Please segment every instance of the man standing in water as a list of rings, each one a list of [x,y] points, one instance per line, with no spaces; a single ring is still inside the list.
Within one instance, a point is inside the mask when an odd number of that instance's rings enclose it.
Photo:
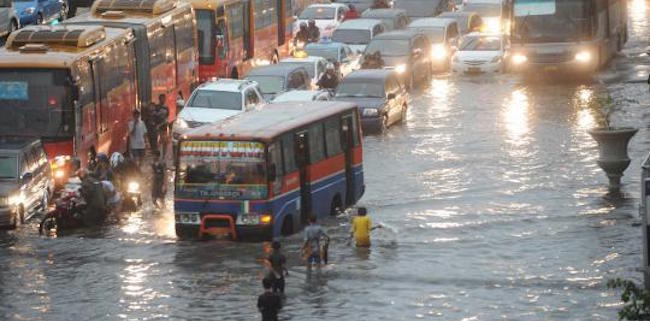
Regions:
[[[350,241],[353,237],[355,239],[355,243],[357,247],[370,247],[371,244],[370,239],[370,232],[375,229],[383,227],[379,225],[373,227],[370,219],[367,215],[367,209],[364,207],[358,207],[358,216],[353,219],[350,234]]]
[[[286,268],[286,259],[285,255],[281,253],[281,245],[279,241],[274,241],[272,244],[273,251],[271,255],[267,257],[267,263],[271,266],[271,270],[269,276],[273,283],[273,292],[276,293],[284,294],[285,282],[285,275],[288,275],[288,271]]]
[[[278,321],[278,312],[282,307],[282,300],[278,293],[273,293],[271,289],[273,282],[269,278],[264,278],[263,281],[264,293],[259,296],[257,304],[258,309],[262,315],[262,321]]]
[[[307,267],[308,271],[311,271],[312,265],[315,264],[320,268],[321,261],[320,252],[320,241],[321,237],[325,238],[328,243],[329,241],[329,237],[322,227],[316,223],[316,216],[310,216],[309,221],[309,226],[306,227],[304,231],[304,238],[303,251],[306,255],[307,259]]]

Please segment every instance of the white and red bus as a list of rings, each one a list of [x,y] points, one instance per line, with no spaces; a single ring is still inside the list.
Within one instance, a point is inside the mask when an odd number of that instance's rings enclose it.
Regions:
[[[195,11],[198,31],[199,67],[199,80],[203,82],[216,78],[223,77],[238,78],[246,73],[253,66],[277,62],[280,57],[288,54],[293,22],[292,0],[189,0]]]
[[[276,236],[293,234],[307,224],[309,215],[321,217],[333,215],[357,202],[364,192],[361,130],[357,108],[353,104],[341,102],[277,103],[264,109],[243,113],[224,122],[198,128],[181,139],[177,155],[174,205],[177,236],[192,237],[214,234],[228,234],[234,239],[250,237],[268,239]]]

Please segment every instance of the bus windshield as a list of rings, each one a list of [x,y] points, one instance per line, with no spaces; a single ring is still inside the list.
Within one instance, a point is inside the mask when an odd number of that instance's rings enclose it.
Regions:
[[[591,32],[590,16],[591,8],[591,1],[577,0],[514,0],[514,15],[515,17],[513,35],[513,41],[521,43],[573,42],[584,40],[589,40]]]
[[[336,10],[332,7],[322,7],[309,7],[304,10],[298,18],[302,20],[317,19],[334,19]]]
[[[17,160],[15,156],[0,155],[0,179],[12,179],[17,177]]]
[[[357,44],[367,44],[371,39],[371,34],[370,30],[341,29],[336,29],[333,33],[332,37],[332,41],[337,42],[354,45]]]
[[[72,87],[67,69],[47,69],[7,68],[0,70],[0,114],[4,115],[0,119],[0,135],[14,135],[18,133],[23,135],[44,136],[52,137],[57,136],[71,136],[74,130],[73,124],[74,120]]]
[[[183,141],[180,147],[178,176],[176,186],[176,197],[194,199],[211,199],[259,200],[267,198],[268,192],[266,177],[266,170],[265,147],[263,143],[247,141]]]
[[[199,59],[202,64],[213,64],[215,59],[215,38],[216,40],[215,19],[214,12],[210,10],[196,10],[196,16],[198,35],[198,45]]]

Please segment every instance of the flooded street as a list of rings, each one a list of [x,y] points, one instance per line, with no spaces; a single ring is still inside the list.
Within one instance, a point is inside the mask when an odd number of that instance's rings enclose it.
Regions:
[[[615,320],[620,306],[617,293],[606,288],[607,279],[622,277],[641,280],[642,240],[638,211],[640,163],[650,150],[650,98],[646,81],[650,64],[646,53],[649,37],[650,1],[630,0],[629,5],[629,43],[612,65],[588,82],[525,81],[515,74],[472,77],[441,75],[413,92],[407,122],[384,135],[365,137],[364,166],[367,189],[359,205],[367,206],[374,223],[382,222],[387,228],[375,232],[370,252],[345,245],[349,227],[347,215],[324,222],[332,240],[329,265],[308,277],[299,257],[302,233],[282,241],[289,260],[286,303],[281,320]],[[176,240],[172,211],[154,212],[149,204],[144,211],[113,220],[102,230],[79,232],[53,239],[38,236],[38,217],[14,231],[0,231],[0,320],[259,320],[256,304],[263,275],[262,259],[271,251],[268,243],[194,242]],[[613,125],[641,128],[630,144],[632,163],[624,175],[622,195],[607,195],[607,178],[596,164],[597,148],[586,130],[598,126],[601,119],[594,106],[596,98],[609,93],[622,109],[613,116]],[[166,208],[173,208],[170,197]]]

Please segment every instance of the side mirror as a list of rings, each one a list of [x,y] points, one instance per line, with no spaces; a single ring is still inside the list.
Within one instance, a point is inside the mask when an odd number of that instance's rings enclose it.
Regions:
[[[270,181],[275,181],[277,178],[277,169],[275,164],[271,164],[269,168],[269,171],[268,176]]]
[[[22,175],[21,180],[23,184],[29,183],[33,178],[33,174],[31,172],[27,172]]]
[[[396,95],[393,93],[389,93],[387,96],[387,100],[391,100],[396,98]]]
[[[182,99],[180,98],[176,100],[176,104],[177,110],[181,110],[183,107],[184,109],[185,101]]]

